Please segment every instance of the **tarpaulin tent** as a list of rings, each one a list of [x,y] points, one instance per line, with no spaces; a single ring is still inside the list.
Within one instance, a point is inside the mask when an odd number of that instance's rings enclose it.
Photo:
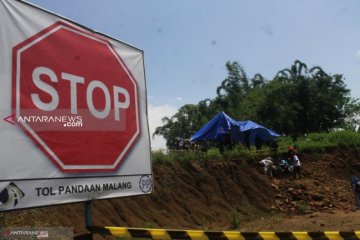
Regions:
[[[236,140],[251,145],[256,145],[257,138],[258,139],[262,142],[269,142],[276,138],[280,136],[281,135],[265,127],[250,120],[246,120],[248,121],[239,121],[237,122],[240,127],[240,134],[238,135],[234,135],[237,137]]]
[[[230,117],[225,113],[224,112],[220,112],[216,115],[198,131],[191,137],[191,141],[194,142],[198,141],[215,140],[219,140],[225,133],[229,133],[232,135],[237,133],[234,132],[237,132],[239,128],[238,122]]]
[[[231,139],[236,141],[250,145],[256,145],[256,141],[260,140],[262,142],[269,142],[275,138],[281,136],[279,134],[269,129],[250,120],[244,121],[237,121],[233,119],[223,112],[220,112],[214,117],[198,131],[191,137],[191,142],[201,141],[205,141],[209,140],[214,141],[221,141],[226,134],[230,135]]]

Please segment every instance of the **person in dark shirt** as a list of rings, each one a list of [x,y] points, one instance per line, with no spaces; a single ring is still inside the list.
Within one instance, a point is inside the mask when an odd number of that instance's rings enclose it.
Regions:
[[[356,210],[359,210],[360,208],[360,180],[355,176],[351,176],[350,180],[351,184],[351,187],[354,193],[356,202]]]

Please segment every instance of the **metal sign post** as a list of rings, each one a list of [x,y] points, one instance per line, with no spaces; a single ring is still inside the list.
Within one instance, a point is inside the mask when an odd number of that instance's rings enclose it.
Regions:
[[[90,231],[88,230],[93,226],[92,223],[91,202],[92,203],[91,201],[86,201],[84,205],[85,209],[85,225],[89,232],[89,233],[84,234],[76,236],[74,236],[74,240],[93,240],[93,233]]]
[[[86,227],[91,227],[92,225],[92,221],[91,206],[91,201],[87,201],[86,203],[85,201],[85,221]]]

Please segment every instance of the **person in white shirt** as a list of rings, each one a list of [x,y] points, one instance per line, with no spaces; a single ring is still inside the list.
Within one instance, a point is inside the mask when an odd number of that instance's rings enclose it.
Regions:
[[[273,177],[272,169],[273,165],[273,162],[271,157],[266,157],[268,158],[262,159],[260,162],[259,160],[259,164],[263,166],[264,168],[264,172],[265,174],[270,176]]]
[[[297,156],[297,152],[293,147],[289,147],[290,161],[290,162],[293,166],[293,169],[294,179],[298,179],[300,178],[301,170],[301,163],[299,157]]]

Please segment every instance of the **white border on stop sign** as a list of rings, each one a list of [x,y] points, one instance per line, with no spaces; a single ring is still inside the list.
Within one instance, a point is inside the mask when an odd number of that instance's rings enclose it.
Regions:
[[[144,175],[152,176],[152,171],[150,155],[150,140],[147,116],[146,88],[143,52],[139,49],[103,34],[95,33],[110,41],[114,50],[119,54],[138,84],[141,135],[125,161],[117,171],[108,173],[62,173],[35,145],[19,128],[15,127],[4,121],[0,121],[0,191],[11,182],[15,183],[25,194],[17,206],[9,206],[5,208],[0,208],[1,211],[73,202],[86,201],[90,199],[98,199],[147,194],[141,190],[136,182]],[[43,29],[60,20],[64,21],[74,26],[89,30],[75,22],[47,11],[31,4],[22,1],[12,0],[0,0],[0,63],[0,115],[1,119],[11,114],[12,68],[12,47],[29,38]],[[69,183],[82,184],[102,182],[106,179],[112,179],[108,181],[131,181],[134,189],[123,191],[113,191],[82,194],[74,194],[67,196],[36,196],[34,189],[38,186],[56,186]]]
[[[133,81],[137,80],[133,79],[127,68],[118,57],[118,56],[111,47],[108,46],[108,43],[100,39],[93,37],[81,32],[63,25],[59,25],[50,31],[41,36],[33,41],[29,43],[17,50],[16,55],[17,55],[16,62],[16,118],[21,118],[20,109],[20,92],[21,86],[20,82],[21,76],[21,69],[20,65],[21,59],[21,54],[25,51],[46,38],[57,31],[63,28],[67,30],[91,39],[96,41],[107,46],[112,53],[113,53],[117,60]],[[68,170],[76,169],[74,170],[87,169],[114,169],[119,163],[132,146],[134,142],[138,136],[140,131],[139,121],[139,117],[137,114],[135,122],[136,122],[137,130],[131,139],[117,159],[112,165],[72,165],[70,166],[64,165],[57,155],[53,152],[35,131],[25,122],[18,123],[23,125],[26,129],[36,140],[53,158],[63,169]],[[136,83],[135,86],[135,100],[138,101],[138,91]],[[138,102],[135,106],[135,111],[138,112]]]

